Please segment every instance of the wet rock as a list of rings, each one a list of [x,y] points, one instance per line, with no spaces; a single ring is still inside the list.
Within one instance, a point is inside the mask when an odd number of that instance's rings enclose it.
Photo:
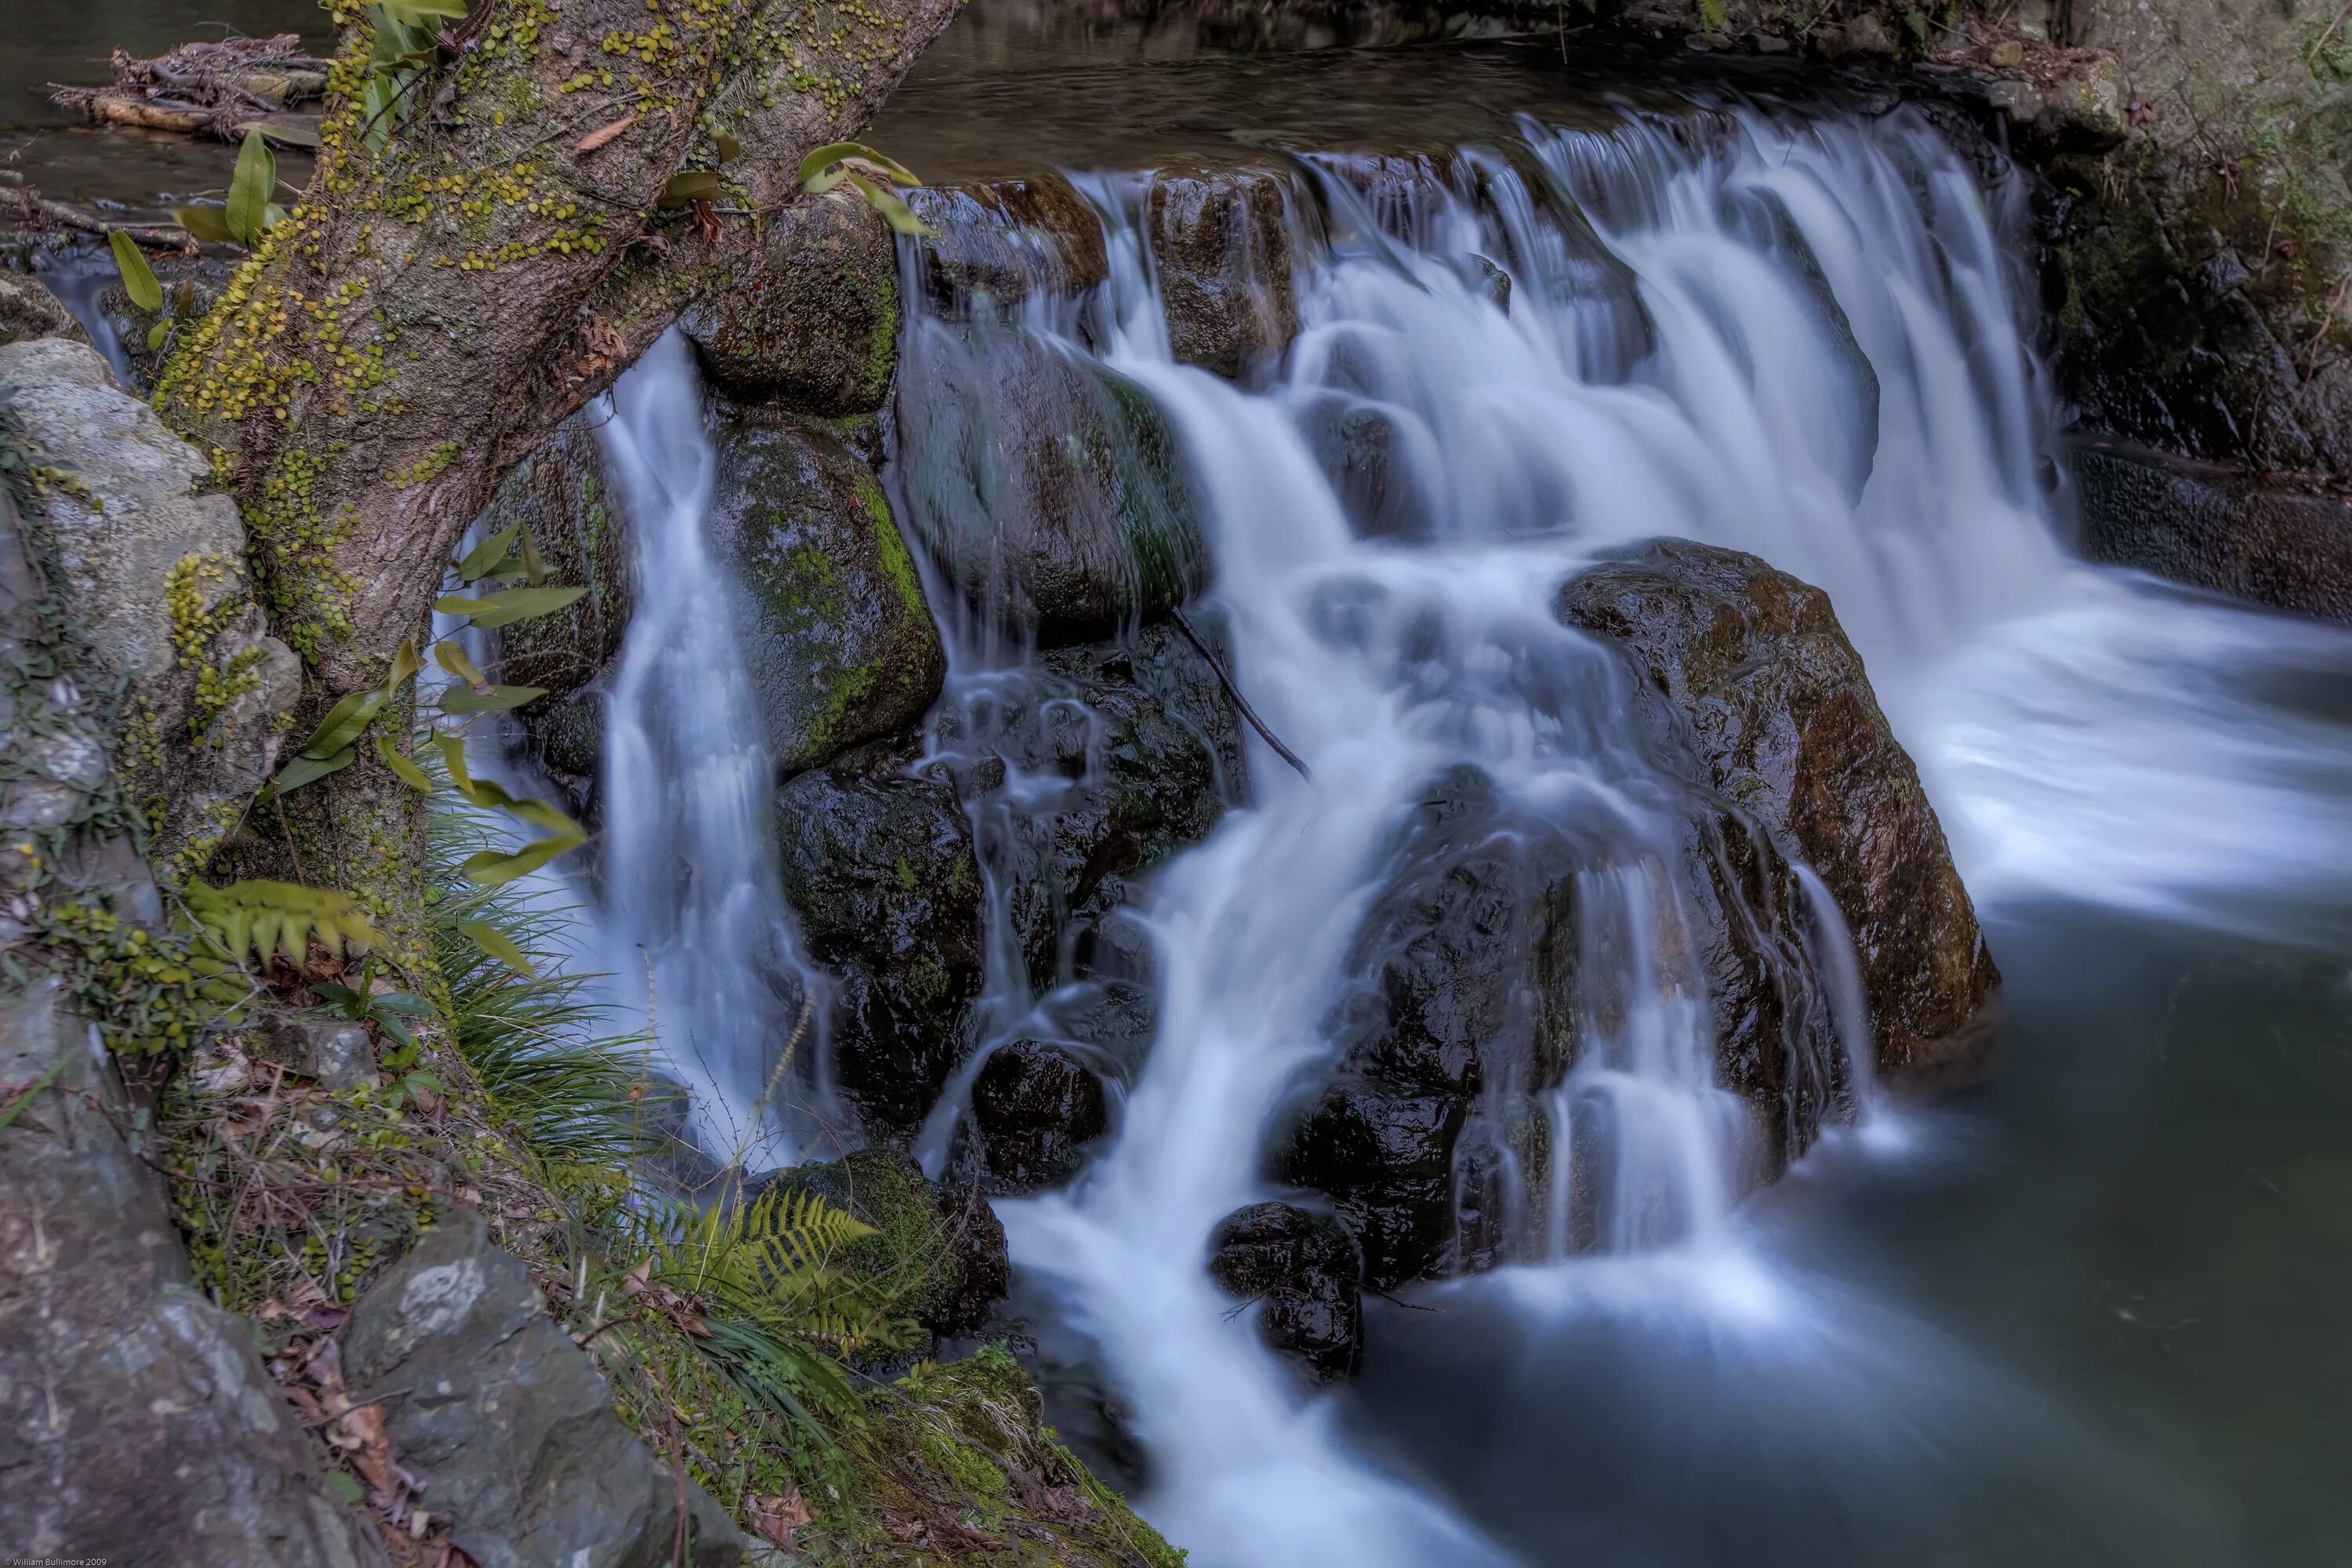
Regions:
[[[452,1541],[484,1568],[568,1568],[578,1563],[649,1568],[672,1563],[681,1496],[688,1511],[688,1562],[694,1568],[729,1568],[743,1560],[745,1542],[722,1509],[689,1479],[683,1482],[621,1423],[595,1363],[549,1317],[523,1262],[490,1245],[478,1212],[455,1209],[360,1298],[341,1341],[343,1367],[358,1401],[383,1394],[386,1436],[400,1465],[417,1479],[435,1515],[447,1514]]]
[[[952,312],[965,310],[981,299],[997,310],[1017,302],[1034,291],[1073,296],[1100,285],[1108,276],[1107,250],[1100,219],[1082,195],[1060,174],[1048,174],[971,185],[928,187],[908,192],[909,205],[933,232],[919,247],[921,274],[934,302]]]
[[[824,761],[851,746],[899,731],[919,721],[939,694],[946,660],[914,563],[873,472],[837,436],[813,423],[748,417],[725,426],[719,434],[717,476],[707,524],[710,542],[744,594],[749,612],[739,625],[748,674],[767,725],[771,750],[780,772],[788,774]]]
[[[212,477],[209,462],[165,427],[149,406],[118,389],[102,357],[84,344],[50,337],[0,347],[0,382],[15,387],[14,410],[37,461],[69,477],[53,487],[47,503],[67,611],[83,627],[96,658],[129,685],[122,769],[131,795],[164,802],[163,821],[149,849],[195,866],[273,771],[300,688],[300,669],[293,653],[267,631],[246,563],[246,535],[235,504],[226,496],[195,493]]]
[[[1299,329],[1292,279],[1289,182],[1284,175],[1265,169],[1201,166],[1163,168],[1151,174],[1144,197],[1144,220],[1175,358],[1232,378],[1282,353]]]
[[[944,779],[908,772],[919,754],[908,745],[875,744],[796,776],[779,794],[776,808],[782,882],[812,958],[837,979],[829,1044],[836,1080],[878,1133],[903,1136],[918,1127],[949,1078],[971,1049],[970,1010],[982,985],[981,887],[968,816]]]
[[[0,269],[0,344],[43,337],[69,335],[75,329],[73,319],[62,302],[36,279]]]
[[[2310,616],[2352,623],[2352,505],[2326,493],[2261,481],[2235,470],[2104,443],[2076,449],[2074,466],[2079,489],[2083,551],[2091,558],[2153,573],[2177,582]]]
[[[974,1080],[971,1092],[971,1116],[987,1173],[994,1184],[1010,1192],[1028,1192],[1055,1185],[1076,1173],[1091,1143],[1108,1129],[1108,1104],[1103,1080],[1065,1047],[1023,1038],[1003,1044],[991,1054]]]
[[[551,694],[525,711],[535,716],[604,675],[618,656],[635,602],[628,529],[604,465],[592,416],[584,412],[567,420],[501,481],[476,530],[481,541],[518,523],[531,535],[551,582],[586,587],[587,595],[553,615],[510,624],[498,632],[499,679],[545,688]]]
[[[1258,1330],[1272,1347],[1302,1362],[1322,1382],[1352,1374],[1361,1357],[1360,1251],[1344,1224],[1333,1215],[1310,1212],[1282,1202],[1265,1202],[1242,1208],[1220,1222],[1212,1237],[1209,1271],[1223,1290],[1256,1306]]]
[[[2000,981],[1932,807],[1880,710],[1859,658],[1845,638],[1825,594],[1740,552],[1672,540],[1656,542],[1573,580],[1560,594],[1561,619],[1617,642],[1649,684],[1667,695],[1688,720],[1696,753],[1714,788],[1818,873],[1851,931],[1884,1072],[1934,1072],[1967,1064],[1990,1042],[1983,1018]]]
[[[1442,461],[1429,430],[1409,412],[1335,395],[1322,400],[1304,422],[1321,468],[1335,479],[1335,489],[1353,530],[1360,537],[1414,541],[1428,538],[1435,521],[1433,500],[1418,479],[1422,464]]]
[[[47,1085],[23,1097],[0,1142],[0,1475],[7,1478],[8,1506],[0,1512],[0,1555],[16,1561],[87,1561],[240,1568],[257,1563],[317,1564],[319,1568],[381,1568],[384,1559],[370,1528],[329,1493],[297,1415],[262,1369],[252,1325],[215,1306],[191,1285],[187,1259],[159,1179],[123,1139],[132,1110],[110,1059],[89,1049],[88,1024],[65,1010],[55,981],[42,979],[0,1000],[0,1085]]]
[[[728,278],[706,302],[688,311],[681,323],[701,350],[702,363],[712,383],[739,397],[804,415],[837,417],[872,413],[883,406],[896,363],[898,308],[897,252],[890,229],[878,214],[845,188],[791,204],[771,221],[749,271]]]
[[[842,1247],[835,1265],[849,1276],[863,1279],[908,1313],[935,1339],[977,1330],[1009,1288],[1010,1273],[1005,1235],[986,1200],[971,1184],[940,1184],[926,1179],[910,1157],[896,1150],[868,1149],[836,1162],[799,1166],[767,1179],[788,1191],[809,1191],[875,1227],[875,1233]]]
[[[1049,645],[1099,638],[1126,625],[1156,618],[1202,592],[1209,581],[1210,561],[1173,430],[1142,387],[1096,363],[1026,336],[982,327],[958,337],[933,322],[915,342],[897,404],[911,530],[980,617]]]

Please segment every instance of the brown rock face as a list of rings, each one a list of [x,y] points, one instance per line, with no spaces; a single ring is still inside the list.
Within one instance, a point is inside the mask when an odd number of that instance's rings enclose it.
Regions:
[[[1716,789],[1816,871],[1850,925],[1883,1071],[1916,1074],[1965,1065],[1987,1044],[1982,1017],[2000,979],[1914,764],[1894,737],[1826,595],[1748,554],[1669,539],[1590,571],[1562,589],[1561,619],[1615,641],[1689,721],[1696,750]]]
[[[1146,193],[1146,222],[1175,358],[1230,377],[1284,350],[1299,329],[1293,289],[1286,184],[1272,171],[1176,167],[1156,172]]]

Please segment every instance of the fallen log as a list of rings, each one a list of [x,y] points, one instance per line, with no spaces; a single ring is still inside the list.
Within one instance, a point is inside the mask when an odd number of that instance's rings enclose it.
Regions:
[[[299,36],[287,34],[266,38],[239,38],[184,45],[156,59],[138,59],[119,49],[112,54],[115,80],[102,89],[51,83],[52,100],[62,107],[81,109],[97,123],[236,140],[256,123],[268,138],[292,146],[316,146],[317,116],[286,114],[289,109],[323,97],[328,62],[304,52]]]

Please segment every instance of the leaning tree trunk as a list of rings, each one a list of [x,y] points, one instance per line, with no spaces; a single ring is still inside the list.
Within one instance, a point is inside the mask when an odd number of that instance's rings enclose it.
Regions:
[[[475,0],[475,11],[441,36],[446,53],[390,115],[362,117],[374,10],[350,27],[335,67],[315,177],[169,367],[157,395],[163,415],[211,456],[218,479],[240,503],[271,628],[302,657],[309,678],[298,738],[341,696],[382,681],[398,645],[420,631],[455,545],[503,472],[640,353],[688,303],[748,268],[763,230],[793,223],[799,161],[814,148],[855,134],[953,14],[955,0]],[[249,815],[246,837],[310,883],[352,889],[413,953],[421,859],[416,802],[363,742],[355,765]],[[686,169],[716,170],[721,193],[691,210],[662,211],[664,187]]]

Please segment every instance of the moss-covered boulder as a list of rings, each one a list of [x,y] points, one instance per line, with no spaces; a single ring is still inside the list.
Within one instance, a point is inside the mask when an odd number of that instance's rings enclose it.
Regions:
[[[839,1161],[796,1167],[768,1179],[788,1191],[809,1191],[874,1227],[873,1233],[847,1245],[829,1261],[833,1267],[857,1279],[875,1298],[913,1320],[933,1340],[979,1330],[1009,1285],[1006,1235],[985,1200],[969,1184],[943,1185],[926,1179],[910,1157],[896,1150],[877,1148],[856,1152]]]
[[[992,1345],[960,1362],[922,1364],[866,1396],[872,1422],[845,1445],[858,1482],[793,1534],[793,1551],[809,1563],[855,1562],[884,1568],[930,1568],[944,1562],[982,1561],[1009,1568],[1181,1568],[1185,1559],[1076,1460],[1043,1422],[1041,1396],[1017,1362],[1004,1349]]]
[[[681,322],[698,347],[709,380],[738,397],[813,416],[843,416],[873,413],[886,401],[896,363],[898,311],[897,249],[888,226],[868,205],[845,189],[795,203],[771,217],[751,269],[728,279]]]
[[[498,632],[499,678],[505,682],[546,688],[557,699],[579,689],[608,671],[620,651],[634,606],[634,573],[627,527],[605,472],[590,414],[572,417],[506,476],[478,524],[477,537],[485,539],[518,523],[529,531],[552,581],[587,587],[586,595],[556,614],[510,624]]]
[[[917,772],[919,749],[903,742],[877,742],[795,776],[778,795],[775,816],[782,885],[812,959],[834,978],[826,1038],[832,1079],[863,1115],[870,1131],[887,1138],[911,1135],[974,1043],[970,1013],[983,984],[982,884],[967,815],[951,787],[932,771]]]
[[[792,420],[767,411],[748,411],[719,431],[717,476],[707,526],[709,542],[745,598],[738,633],[778,770],[790,775],[855,745],[902,731],[920,719],[940,690],[947,662],[915,566],[872,468],[835,432],[817,422]]]

